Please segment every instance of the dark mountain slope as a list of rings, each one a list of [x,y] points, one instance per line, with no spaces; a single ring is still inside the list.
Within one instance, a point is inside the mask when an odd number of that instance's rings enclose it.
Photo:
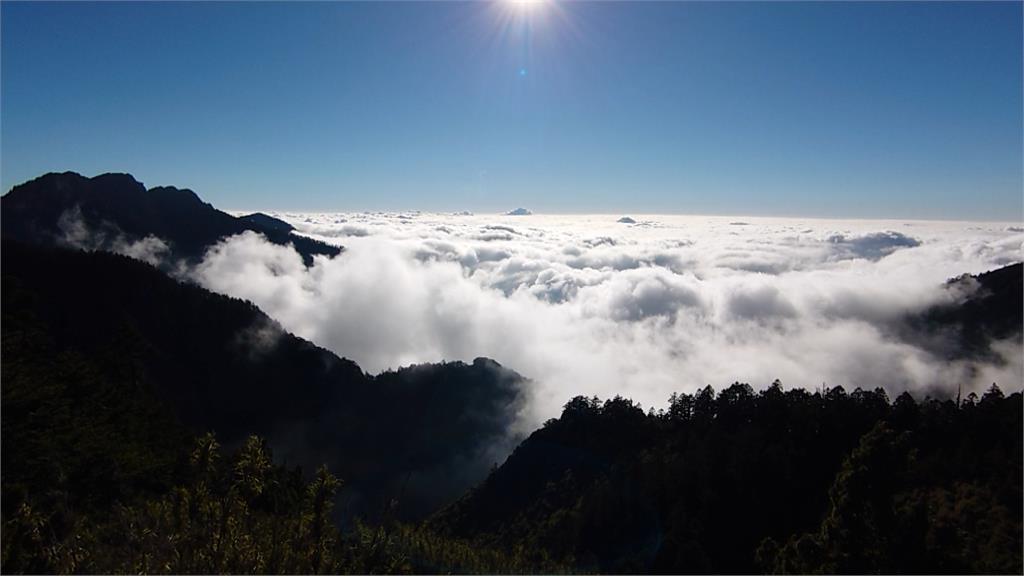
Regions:
[[[145,409],[127,410],[129,421],[137,414],[165,413],[165,420],[194,432],[215,431],[222,442],[233,446],[252,433],[263,435],[281,458],[309,469],[324,462],[349,484],[342,498],[355,510],[378,513],[386,500],[402,495],[398,514],[412,518],[454,498],[484,475],[496,458],[487,451],[503,443],[519,402],[521,377],[488,359],[412,367],[375,377],[367,376],[353,363],[285,332],[252,304],[175,281],[149,265],[118,255],[36,247],[3,241],[3,470],[5,483],[21,476],[24,436],[11,430],[31,433],[54,423],[34,408],[41,403],[72,402],[64,411],[80,409],[67,395],[76,377],[51,373],[52,395],[42,399],[34,397],[40,373],[57,358],[79,358],[90,386],[109,386],[117,407],[139,401]],[[147,418],[121,429],[117,421],[109,424],[134,439],[155,436]],[[44,449],[36,457],[62,459]],[[109,408],[109,418],[117,419],[122,409]],[[23,395],[33,399],[24,403],[15,400]],[[89,449],[71,444],[65,450]]]
[[[54,245],[87,243],[83,247],[109,249],[114,242],[132,243],[152,235],[167,243],[172,257],[193,260],[201,258],[205,250],[223,238],[249,230],[260,232],[275,244],[293,244],[308,266],[316,254],[332,256],[340,252],[339,248],[294,234],[279,225],[260,219],[240,219],[218,210],[203,201],[191,190],[159,186],[148,190],[129,174],[105,174],[90,178],[71,172],[47,174],[15,187],[0,200],[3,236],[27,242]]]
[[[849,573],[1020,572],[1022,441],[1021,394],[1005,397],[995,388],[978,402],[973,396],[959,408],[953,401],[929,400],[921,404],[904,394],[891,406],[883,391],[846,393],[840,388],[813,395],[801,390],[784,391],[777,385],[755,395],[747,385],[737,383],[716,395],[709,387],[694,395],[674,395],[668,413],[644,413],[627,400],[598,401],[578,398],[567,404],[561,417],[532,434],[483,484],[430,520],[432,528],[450,536],[476,539],[479,544],[534,551],[535,559],[558,558],[586,572],[747,573],[776,570],[809,573]],[[971,539],[957,539],[957,534],[970,533]]]
[[[906,338],[948,358],[991,358],[995,356],[991,349],[991,341],[1015,338],[1020,342],[1024,325],[1024,264],[1018,263],[977,275],[965,275],[948,281],[945,289],[966,295],[955,303],[933,307],[920,314],[909,317],[902,331]]]

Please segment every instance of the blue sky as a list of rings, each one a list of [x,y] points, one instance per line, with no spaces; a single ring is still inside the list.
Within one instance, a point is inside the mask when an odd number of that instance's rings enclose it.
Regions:
[[[194,189],[206,200],[225,209],[351,210],[396,209],[502,211],[522,205],[540,212],[681,213],[1022,220],[1022,16],[1020,3],[544,3],[526,8],[508,2],[55,4],[2,2],[1,160],[3,190],[47,171],[130,172],[148,185],[175,185]]]

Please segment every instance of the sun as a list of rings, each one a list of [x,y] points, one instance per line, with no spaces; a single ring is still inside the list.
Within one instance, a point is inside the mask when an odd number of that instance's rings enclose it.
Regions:
[[[534,10],[546,3],[546,0],[503,0],[509,5],[519,10]]]

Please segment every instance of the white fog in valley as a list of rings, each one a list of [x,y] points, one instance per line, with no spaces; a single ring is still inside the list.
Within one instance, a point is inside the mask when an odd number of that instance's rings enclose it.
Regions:
[[[293,224],[299,233],[345,247],[336,258],[320,257],[307,269],[297,253],[250,232],[221,241],[190,274],[208,289],[252,301],[288,330],[376,372],[415,363],[490,357],[532,379],[521,421],[524,431],[557,414],[572,395],[623,396],[660,409],[673,391],[690,392],[709,384],[719,390],[737,380],[762,389],[778,377],[786,388],[843,385],[846,389],[884,387],[892,397],[906,389],[923,396],[963,388],[979,391],[996,382],[1008,390],[1021,388],[1022,352],[1015,342],[995,343],[1002,362],[944,361],[938,352],[914,344],[898,334],[901,319],[930,306],[962,299],[971,288],[944,289],[945,281],[962,274],[984,272],[1021,260],[1024,230],[1015,224],[985,222],[859,221],[642,215],[530,216],[405,213],[272,214]]]

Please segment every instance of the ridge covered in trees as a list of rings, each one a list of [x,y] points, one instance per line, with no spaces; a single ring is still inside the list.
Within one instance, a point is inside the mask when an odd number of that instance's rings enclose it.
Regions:
[[[980,398],[916,400],[906,392],[891,403],[882,389],[845,391],[841,386],[813,393],[800,389],[784,391],[778,381],[760,393],[739,382],[717,393],[709,386],[694,394],[673,394],[668,410],[646,413],[629,399],[574,398],[560,416],[529,436],[481,485],[428,521],[433,531],[495,547],[521,546],[586,572],[667,573],[1021,573],[1022,446],[1021,393],[1004,396],[996,385]]]
[[[52,476],[71,475],[69,482],[100,493],[121,491],[119,478],[135,483],[131,475],[85,481],[66,467],[88,474],[119,464],[108,458],[98,469],[75,459],[76,430],[103,423],[94,440],[104,449],[138,441],[139,458],[149,449],[156,457],[168,450],[176,429],[198,433],[213,431],[226,446],[238,446],[250,433],[262,435],[282,461],[312,470],[324,462],[348,482],[342,492],[345,510],[367,516],[378,515],[391,499],[401,498],[400,517],[415,520],[451,501],[484,476],[494,463],[490,450],[504,442],[515,442],[508,430],[521,402],[522,377],[490,360],[418,365],[369,377],[356,364],[288,333],[250,303],[177,281],[145,263],[114,254],[39,247],[4,240],[2,277],[3,445],[4,483],[21,482],[23,471],[36,470],[38,477],[24,478],[27,485],[46,484]],[[34,468],[28,464],[38,460],[59,468]]]

